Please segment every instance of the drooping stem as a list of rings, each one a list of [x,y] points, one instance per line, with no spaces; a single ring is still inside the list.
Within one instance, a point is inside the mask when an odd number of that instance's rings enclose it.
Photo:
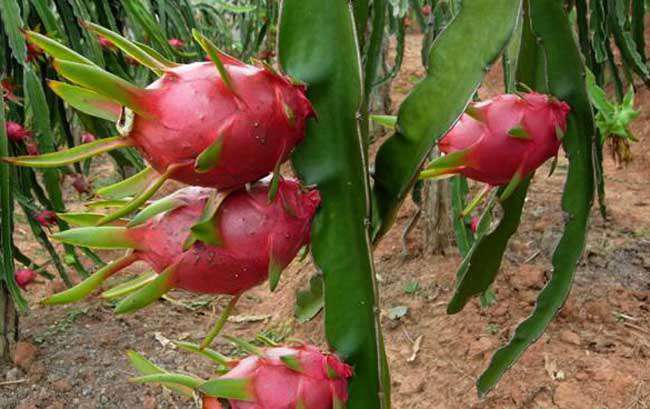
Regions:
[[[203,350],[209,346],[216,337],[220,333],[232,311],[240,298],[241,294],[236,294],[230,301],[226,307],[222,312],[218,319],[208,334],[202,342],[200,346],[200,350]]]

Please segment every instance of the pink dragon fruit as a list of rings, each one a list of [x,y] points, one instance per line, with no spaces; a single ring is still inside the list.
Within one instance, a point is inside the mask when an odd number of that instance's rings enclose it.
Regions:
[[[209,396],[213,385],[217,384],[222,380],[244,380],[246,400],[227,399],[231,409],[329,409],[345,407],[348,399],[347,381],[352,375],[352,368],[334,355],[324,354],[315,346],[304,345],[295,347],[278,347],[265,349],[258,355],[252,355],[241,360],[226,374],[215,381],[209,381],[198,389]]]
[[[112,50],[113,50],[116,48],[112,41],[111,41],[105,37],[100,35],[99,37],[98,35],[98,41],[101,47],[105,49]]]
[[[2,96],[3,100],[7,100],[11,101],[15,103],[20,103],[21,100],[22,99],[15,94],[15,85],[11,83],[8,79],[3,79],[0,83],[0,89]]]
[[[86,132],[81,135],[80,140],[82,144],[86,144],[88,143],[95,142],[97,138],[96,138],[94,134]]]
[[[183,40],[176,38],[172,38],[168,40],[168,44],[172,47],[178,49],[182,48],[185,46],[185,42]]]
[[[471,179],[486,183],[493,186],[505,185],[513,181],[517,182],[534,171],[546,161],[557,154],[561,143],[561,138],[566,131],[568,114],[570,109],[567,104],[552,97],[536,93],[529,93],[521,95],[501,95],[489,100],[472,105],[448,134],[439,141],[439,149],[447,155],[432,162],[421,174],[422,178],[435,177],[448,174],[460,173]]]
[[[480,219],[478,216],[474,216],[471,218],[470,227],[471,231],[474,233],[476,233],[477,232],[480,221]]]
[[[75,173],[70,175],[72,179],[72,186],[78,194],[88,194],[92,192],[92,189],[90,184],[83,175],[78,173]]]
[[[43,50],[39,47],[33,44],[27,44],[27,53],[26,62],[36,62],[41,59],[44,55],[44,54]]]
[[[34,219],[43,227],[48,228],[56,224],[57,220],[57,216],[56,212],[49,210],[43,210],[34,214]]]
[[[156,289],[155,295],[145,289],[131,295],[118,306],[117,313],[128,312],[152,302],[172,288],[179,288],[198,293],[238,295],[270,278],[272,288],[276,286],[281,270],[290,263],[300,249],[309,242],[311,220],[320,202],[318,191],[304,191],[296,181],[280,180],[275,197],[269,202],[269,185],[259,181],[247,190],[243,188],[226,195],[218,195],[214,190],[195,187],[186,188],[151,205],[134,218],[129,227],[84,227],[55,234],[54,238],[67,243],[96,248],[134,248],[130,254],[112,263],[72,289],[53,296],[45,302],[54,304],[72,302],[84,297],[111,275],[137,261],[147,262],[160,275],[149,286]],[[148,297],[145,304],[141,297]]]
[[[36,278],[37,274],[34,270],[27,268],[22,268],[16,270],[14,274],[15,280],[17,284],[21,289],[25,290],[29,284],[31,284]]]
[[[159,174],[191,185],[223,189],[237,188],[266,176],[288,158],[294,147],[303,139],[307,119],[315,114],[305,94],[305,86],[293,83],[289,78],[276,72],[267,65],[260,67],[248,65],[219,51],[204,37],[195,32],[197,39],[210,55],[211,61],[180,65],[167,61],[158,61],[154,55],[143,58],[147,51],[132,56],[156,70],[162,76],[145,89],[136,87],[100,69],[80,55],[73,61],[55,58],[53,65],[61,75],[83,86],[78,87],[54,81],[50,83],[53,90],[77,108],[98,116],[117,120],[122,137],[101,139],[92,144],[40,157],[4,158],[10,162],[25,166],[45,167],[71,163],[115,148],[135,146]],[[124,49],[127,39],[91,23],[86,23],[88,29],[99,34],[127,52],[140,46],[132,43]],[[27,31],[26,38],[56,57],[61,52],[51,47],[51,40],[37,33]]]
[[[225,337],[252,355],[235,361],[210,350],[211,356],[217,356],[220,362],[219,372],[225,374],[207,381],[185,375],[175,374],[164,371],[162,377],[146,371],[131,381],[141,383],[157,383],[162,382],[180,392],[187,393],[188,389],[200,392],[203,402],[203,409],[222,409],[226,407],[230,409],[334,409],[345,408],[348,400],[348,380],[353,376],[353,369],[335,355],[322,352],[319,348],[305,344],[296,344],[289,346],[271,346],[267,348],[259,348],[232,337]],[[137,369],[154,365],[138,354],[130,352],[128,357]],[[196,345],[181,341],[177,346],[188,351],[197,352]]]
[[[14,142],[18,142],[22,141],[27,140],[31,138],[32,134],[29,130],[25,129],[21,124],[11,121],[6,121],[5,126],[8,139]]]

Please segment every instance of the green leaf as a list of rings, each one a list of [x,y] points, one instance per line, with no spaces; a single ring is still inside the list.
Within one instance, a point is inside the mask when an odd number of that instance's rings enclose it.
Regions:
[[[254,398],[251,381],[250,379],[227,379],[221,378],[206,382],[198,388],[203,394],[210,396],[243,401],[248,401],[252,402]]]
[[[100,213],[74,212],[58,213],[57,216],[58,218],[74,226],[81,227],[86,227],[95,226],[104,216],[104,214]],[[125,225],[129,220],[122,220],[118,220],[113,224],[120,225]]]
[[[179,198],[167,197],[154,202],[145,208],[140,212],[129,222],[128,226],[131,227],[144,223],[159,214],[170,211],[185,205],[185,201]]]
[[[32,31],[25,31],[25,36],[28,41],[42,49],[45,52],[51,56],[58,59],[92,66],[96,66],[96,64],[80,54],[60,43],[42,34]]]
[[[144,190],[156,180],[159,178],[159,174],[151,167],[148,167],[132,176],[117,183],[101,188],[96,191],[97,195],[107,199],[121,199],[138,194]]]
[[[173,276],[176,270],[177,264],[173,264],[160,273],[157,278],[149,282],[134,293],[132,293],[118,304],[115,309],[115,313],[119,315],[124,314],[132,313],[145,307],[155,302],[168,292],[173,288]]]
[[[308,123],[306,138],[293,154],[293,166],[306,185],[316,185],[324,199],[312,225],[312,253],[315,263],[325,276],[325,329],[328,343],[356,369],[356,376],[351,379],[349,409],[389,408],[390,386],[375,296],[375,275],[368,234],[367,221],[369,217],[369,183],[364,154],[364,137],[360,135],[356,114],[362,102],[362,85],[360,61],[354,22],[348,2],[324,2],[320,0],[284,0],[281,14],[279,34],[279,58],[281,66],[290,76],[308,84],[308,98],[312,103],[319,119]]]
[[[56,152],[45,153],[41,155],[35,156],[5,157],[1,160],[17,165],[40,168],[45,168],[58,167],[73,163],[116,149],[131,146],[132,143],[128,140],[121,137],[113,137],[111,138],[106,138],[85,144],[80,145],[70,149]]]
[[[299,290],[296,295],[296,303],[294,311],[297,319],[301,324],[309,321],[315,317],[323,308],[324,304],[324,282],[322,274],[316,274],[309,279],[309,288],[303,290]]]
[[[121,106],[111,99],[103,96],[95,92],[82,87],[78,87],[70,84],[57,81],[49,81],[49,85],[53,92],[74,108],[84,113],[107,120],[115,122],[119,119],[121,111]]]
[[[99,270],[74,287],[43,300],[43,303],[50,305],[71,303],[79,301],[96,289],[109,277],[119,271],[127,267],[139,259],[136,255],[131,254],[120,258],[112,262]]]
[[[225,356],[218,352],[208,348],[201,349],[199,345],[194,343],[187,342],[181,341],[177,341],[173,343],[179,348],[191,352],[199,354],[207,358],[220,365],[228,368],[233,361],[229,358]]]
[[[159,383],[165,385],[173,385],[176,387],[185,387],[195,389],[205,383],[205,381],[199,378],[192,376],[180,374],[164,373],[157,373],[159,374],[154,374],[131,378],[130,381],[136,383]]]
[[[52,235],[52,239],[77,246],[101,249],[114,249],[137,248],[137,243],[132,240],[125,227],[119,227],[106,226],[102,227],[81,227],[60,232]]]
[[[222,52],[216,47],[217,46],[197,30],[193,30],[192,34],[194,38],[208,55],[211,61],[215,64],[220,75],[225,85],[233,92],[235,91],[232,80],[221,59]],[[218,139],[209,149],[217,150],[217,158],[221,148],[221,138]],[[197,167],[199,162],[197,157]],[[213,148],[216,144],[218,147]]]
[[[519,17],[521,0],[505,0],[497,2],[490,0],[475,0],[470,2],[465,2],[457,16],[438,37],[430,50],[427,77],[416,86],[401,106],[398,117],[398,132],[387,140],[381,147],[376,157],[373,193],[373,238],[376,242],[385,234],[393,223],[399,207],[415,181],[421,166],[435,142],[447,132],[462,114],[468,105],[489,67],[499,56],[508,43]]]
[[[135,351],[127,352],[131,365],[135,368],[137,372],[143,376],[158,374],[166,374],[167,372],[154,364]],[[194,395],[193,389],[185,386],[170,384],[165,384],[164,386],[182,395],[189,397],[193,397]]]
[[[74,82],[98,93],[103,96],[111,99],[131,109],[141,115],[148,117],[153,116],[144,105],[142,99],[147,91],[137,87],[125,80],[98,67],[61,60],[55,60],[52,65],[60,75]]]
[[[155,279],[158,275],[154,272],[149,272],[133,279],[129,280],[114,287],[106,291],[101,294],[102,297],[108,299],[113,299],[120,298],[133,292],[141,288],[148,283]]]
[[[166,65],[164,60],[160,60],[135,43],[117,33],[95,24],[91,22],[84,22],[84,26],[88,28],[93,32],[104,37],[110,41],[121,50],[145,66],[149,68],[157,74],[162,75],[165,70],[174,67]]]
[[[547,58],[545,64],[549,90],[554,96],[568,103],[572,108],[568,122],[567,136],[563,140],[563,145],[569,159],[569,167],[561,206],[566,216],[564,232],[552,256],[553,272],[550,280],[539,296],[533,314],[519,325],[509,343],[494,354],[489,366],[478,380],[477,386],[480,394],[485,394],[495,385],[508,368],[512,366],[529,346],[539,338],[565,302],[571,288],[576,268],[584,250],[589,217],[594,197],[594,187],[592,153],[591,145],[595,135],[593,115],[584,83],[585,70],[582,58],[575,43],[573,32],[563,8],[563,2],[556,0],[537,0],[531,2],[529,12],[533,31],[538,37],[537,41]]]

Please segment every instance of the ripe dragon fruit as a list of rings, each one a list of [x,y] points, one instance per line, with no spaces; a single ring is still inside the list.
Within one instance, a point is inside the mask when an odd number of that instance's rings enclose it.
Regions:
[[[513,190],[519,182],[549,159],[557,155],[561,143],[561,139],[566,131],[569,106],[565,103],[549,96],[531,92],[523,95],[501,95],[489,100],[472,105],[453,128],[439,141],[439,150],[447,155],[433,161],[421,174],[421,179],[459,173],[471,179],[486,183],[493,186],[509,185],[507,190]]]
[[[317,347],[305,344],[286,346],[274,346],[264,349],[255,347],[242,341],[229,338],[240,347],[251,352],[250,356],[234,361],[221,356],[222,366],[227,372],[219,377],[208,381],[184,375],[171,374],[166,372],[162,375],[145,373],[131,380],[140,383],[160,383],[175,386],[180,392],[185,388],[196,390],[202,395],[204,408],[215,409],[224,408],[218,399],[227,404],[230,409],[331,409],[344,408],[348,400],[348,379],[352,377],[352,368],[335,355],[323,353]],[[129,357],[136,368],[143,367],[142,362],[154,365],[132,352]],[[186,343],[177,343],[180,348],[196,352],[196,347]]]
[[[3,100],[7,100],[19,104],[20,104],[22,99],[15,94],[15,90],[16,86],[7,79],[0,80],[0,89],[2,96]]]
[[[178,49],[182,48],[185,46],[185,42],[183,40],[176,38],[172,38],[168,40],[168,44],[172,47]]]
[[[80,140],[82,144],[86,144],[88,143],[95,142],[97,139],[94,134],[86,132],[81,135]]]
[[[78,173],[68,175],[72,178],[72,186],[78,194],[88,194],[92,192],[92,188],[91,185],[82,174]]]
[[[180,65],[163,59],[149,49],[136,44],[117,34],[91,23],[85,23],[88,29],[103,37],[161,76],[145,89],[139,88],[103,70],[86,58],[38,33],[26,32],[26,38],[54,57],[53,65],[60,75],[81,86],[54,81],[50,81],[51,88],[72,106],[89,114],[116,121],[121,136],[103,139],[67,150],[34,157],[3,158],[9,162],[23,166],[44,167],[58,167],[118,148],[136,146],[156,172],[130,206],[100,223],[105,224],[133,211],[151,197],[166,179],[170,178],[190,185],[226,189],[237,188],[266,176],[286,160],[294,148],[304,137],[307,119],[315,114],[305,94],[305,87],[278,73],[268,65],[256,66],[248,65],[219,51],[208,39],[195,31],[195,36],[212,61]]]
[[[7,136],[10,141],[17,142],[28,140],[31,138],[32,134],[29,130],[25,129],[21,124],[11,121],[5,121],[5,127]]]
[[[154,301],[172,288],[178,288],[198,293],[238,295],[270,278],[271,288],[276,286],[281,272],[292,260],[300,249],[309,242],[311,220],[320,202],[318,191],[304,191],[296,181],[280,179],[275,197],[269,202],[269,191],[274,188],[263,182],[225,194],[217,194],[215,190],[196,187],[185,188],[147,207],[126,226],[83,227],[54,234],[53,238],[69,244],[99,248],[131,248],[131,252],[100,270],[75,287],[49,298],[45,302],[51,304],[74,302],[84,297],[111,275],[137,261],[147,262],[159,275],[145,286],[122,301],[117,308],[118,313],[130,312]],[[75,222],[62,214],[63,221]]]
[[[49,210],[43,210],[34,214],[34,219],[43,227],[48,228],[51,226],[56,224],[57,220],[57,216],[56,212]]]
[[[21,289],[25,290],[29,284],[31,284],[36,278],[37,274],[34,270],[27,268],[20,268],[22,269],[17,269],[14,273],[16,283]]]

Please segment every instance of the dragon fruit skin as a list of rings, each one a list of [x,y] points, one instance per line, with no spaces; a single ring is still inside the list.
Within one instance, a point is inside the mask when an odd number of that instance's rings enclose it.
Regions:
[[[171,47],[179,49],[185,46],[185,42],[183,40],[176,38],[172,38],[168,40],[168,43]]]
[[[38,212],[34,215],[34,219],[43,227],[49,227],[55,224],[57,220],[57,216],[55,212],[50,210],[45,210]]]
[[[36,278],[37,274],[34,270],[27,268],[20,268],[22,269],[17,269],[14,273],[16,283],[21,289],[25,290],[29,284],[31,284]]]
[[[335,400],[344,406],[348,399],[347,381],[352,375],[352,368],[333,355],[325,354],[314,346],[304,345],[296,347],[278,347],[265,349],[260,356],[250,356],[243,359],[220,379],[250,379],[249,387],[253,401],[228,400],[231,409],[333,409]],[[291,369],[281,358],[290,357],[297,367]]]
[[[142,102],[152,113],[152,120],[136,115],[133,128],[128,136],[142,152],[144,157],[160,173],[164,173],[171,165],[183,164],[171,177],[186,184],[224,189],[238,187],[266,176],[277,164],[286,160],[293,149],[304,137],[306,120],[314,114],[311,105],[304,95],[304,87],[292,84],[289,80],[268,70],[244,64],[235,59],[224,58],[224,66],[230,76],[235,94],[225,84],[214,64],[210,62],[201,62],[181,66],[168,70],[164,76],[149,86],[148,91],[142,95]],[[216,165],[205,173],[195,171],[195,161],[200,154],[215,143],[219,138],[221,146]]]
[[[439,143],[440,151],[446,154],[463,151],[467,153],[461,166],[449,173],[460,173],[471,179],[497,186],[505,185],[518,173],[522,176],[528,175],[550,158],[557,155],[561,142],[557,131],[566,132],[567,118],[570,109],[567,104],[545,95],[534,93],[520,95],[504,94],[474,105],[472,115],[465,113],[448,134],[443,137]]]
[[[25,129],[21,124],[11,121],[6,121],[5,125],[7,136],[10,141],[17,142],[27,140],[31,138],[32,134],[29,130]]]
[[[254,184],[249,192],[244,189],[231,193],[221,204],[216,217],[217,229],[224,245],[211,246],[199,241],[185,252],[182,247],[190,233],[190,229],[201,216],[210,191],[205,189],[187,188],[179,192],[187,201],[187,205],[158,216],[148,222],[129,231],[129,236],[141,246],[136,252],[140,258],[150,264],[156,271],[161,272],[174,263],[178,262],[172,281],[174,287],[200,293],[236,295],[267,280],[270,262],[274,262],[283,269],[291,262],[301,247],[309,242],[311,220],[320,202],[318,191],[302,192],[298,183],[284,179],[280,183],[276,200],[268,202],[268,186],[262,183]]]

